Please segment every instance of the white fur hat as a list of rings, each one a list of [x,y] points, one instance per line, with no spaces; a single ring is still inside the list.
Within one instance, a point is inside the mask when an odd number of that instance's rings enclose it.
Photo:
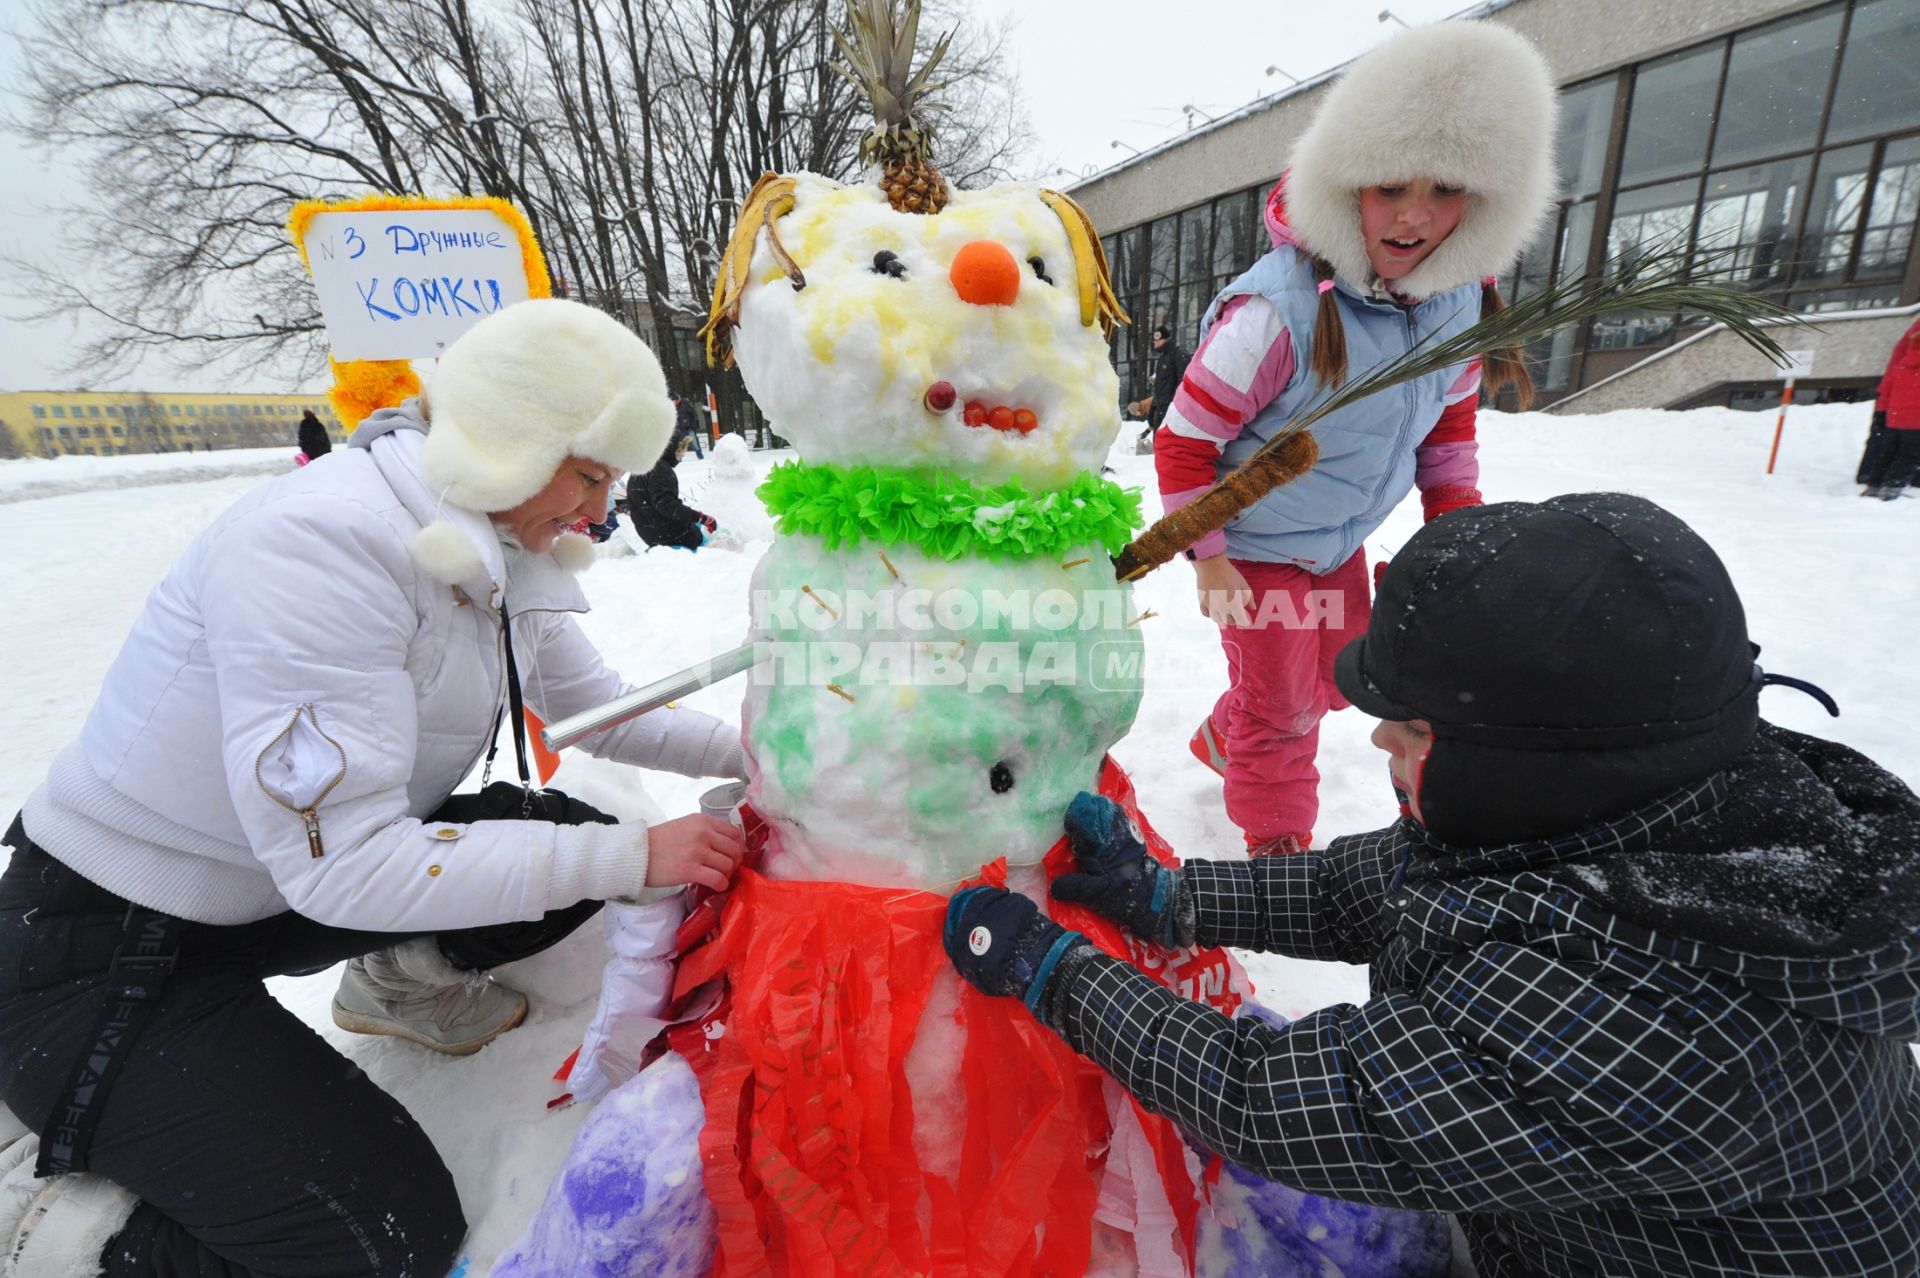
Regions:
[[[1505,28],[1485,22],[1444,22],[1404,32],[1358,59],[1330,89],[1313,122],[1294,146],[1285,196],[1288,221],[1301,242],[1349,281],[1366,282],[1372,274],[1359,221],[1358,192],[1365,187],[1422,178],[1463,186],[1469,197],[1460,225],[1395,287],[1409,297],[1426,298],[1507,270],[1538,232],[1557,190],[1553,156],[1558,99],[1550,68],[1528,40]]]
[[[584,304],[558,299],[534,299],[512,305],[478,322],[448,347],[430,376],[425,395],[430,423],[421,458],[434,495],[465,509],[486,514],[509,510],[539,492],[568,454],[627,471],[647,472],[662,453],[672,433],[674,412],[659,364],[649,347],[617,320]]]

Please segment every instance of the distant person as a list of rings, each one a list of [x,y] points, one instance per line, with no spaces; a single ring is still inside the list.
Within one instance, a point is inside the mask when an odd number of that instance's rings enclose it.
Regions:
[[[332,443],[325,426],[311,409],[307,409],[303,413],[298,429],[298,439],[299,449],[310,462],[332,451]]]
[[[1888,501],[1900,497],[1910,485],[1920,484],[1920,320],[1916,320],[1895,345],[1879,389],[1874,418],[1856,478],[1864,486],[1861,495]]]
[[[1150,340],[1156,355],[1151,395],[1127,405],[1130,415],[1148,421],[1147,429],[1141,436],[1142,441],[1150,438],[1161,426],[1181,384],[1190,356],[1172,340],[1172,331],[1170,325],[1162,324],[1153,329]]]
[[[647,545],[698,550],[718,525],[713,518],[687,505],[681,500],[674,467],[684,455],[693,437],[682,437],[647,472],[631,475],[627,488],[628,511],[636,532]]]
[[[704,449],[702,437],[702,425],[698,412],[690,400],[674,392],[670,397],[675,407],[675,440],[690,440],[696,455],[704,459]]]

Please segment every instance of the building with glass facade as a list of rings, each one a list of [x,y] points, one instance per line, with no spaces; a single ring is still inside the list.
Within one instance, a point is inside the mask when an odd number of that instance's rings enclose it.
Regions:
[[[1698,273],[1761,292],[1799,311],[1819,313],[1824,331],[1797,330],[1787,345],[1821,352],[1799,398],[1854,396],[1871,387],[1920,294],[1920,0],[1606,0],[1491,0],[1456,17],[1507,24],[1536,42],[1561,79],[1560,198],[1550,226],[1505,284],[1511,295],[1667,248],[1688,252]],[[1127,399],[1145,393],[1152,326],[1168,321],[1189,350],[1208,301],[1267,246],[1258,214],[1293,142],[1309,122],[1331,72],[1184,135],[1070,188],[1103,231],[1117,290],[1135,323],[1115,336],[1114,358]],[[1558,335],[1533,352],[1544,403],[1593,387],[1698,333],[1703,325],[1682,315],[1607,316]],[[1713,369],[1714,360],[1694,359],[1686,385],[1662,378],[1658,403],[1740,402],[1753,396],[1753,369]]]

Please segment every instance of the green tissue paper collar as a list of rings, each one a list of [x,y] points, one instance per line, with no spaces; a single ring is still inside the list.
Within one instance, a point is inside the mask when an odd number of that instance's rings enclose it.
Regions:
[[[782,534],[806,534],[822,538],[830,550],[870,542],[886,547],[909,542],[933,558],[951,561],[968,556],[1001,559],[1035,557],[1098,544],[1111,554],[1125,546],[1141,522],[1141,493],[1084,470],[1066,487],[1033,494],[1017,479],[990,487],[937,471],[883,467],[812,464],[796,460],[775,466],[757,492]]]

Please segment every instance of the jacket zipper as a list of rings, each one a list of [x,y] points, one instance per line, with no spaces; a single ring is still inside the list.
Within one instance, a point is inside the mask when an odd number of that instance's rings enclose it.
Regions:
[[[347,756],[339,742],[325,733],[319,726],[317,716],[311,703],[307,703],[296,709],[285,728],[267,743],[257,755],[254,767],[256,783],[271,800],[303,819],[311,859],[322,859],[325,853],[317,812],[318,807],[346,776]],[[307,808],[297,809],[268,788],[260,772],[265,755],[280,741],[290,736],[303,712],[309,716],[316,732],[338,752],[340,759],[340,771],[320,792]]]

